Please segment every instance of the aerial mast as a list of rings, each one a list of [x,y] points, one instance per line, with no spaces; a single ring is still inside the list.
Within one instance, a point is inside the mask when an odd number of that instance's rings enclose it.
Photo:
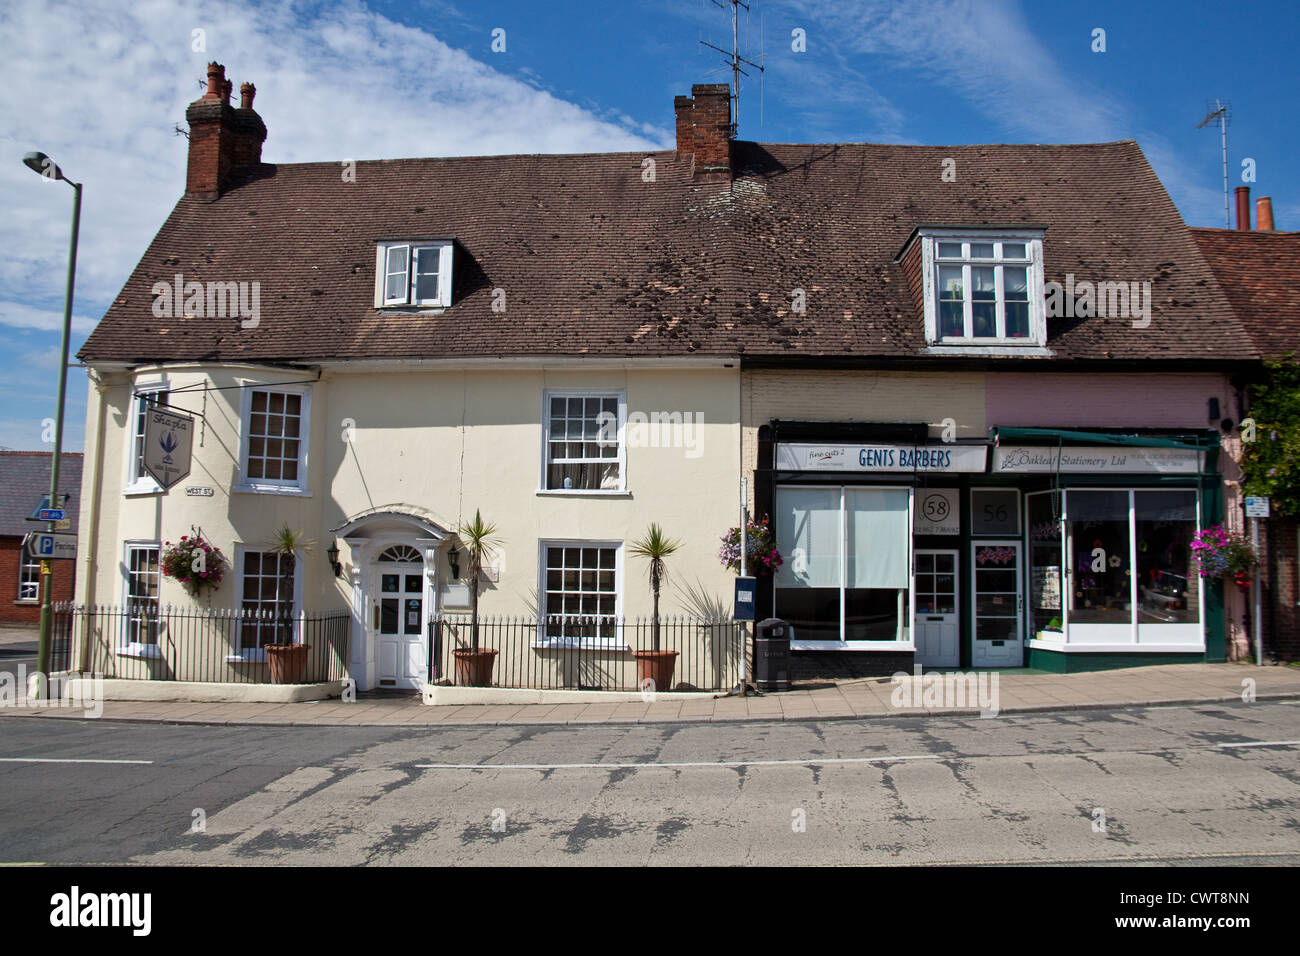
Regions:
[[[740,76],[750,76],[741,66],[743,64],[757,70],[760,74],[764,72],[764,66],[739,55],[739,42],[738,19],[739,8],[744,7],[748,14],[750,6],[742,0],[711,0],[715,5],[723,9],[730,5],[732,13],[732,25],[733,43],[730,51],[703,40],[698,41],[703,45],[722,53],[729,64],[733,74],[733,85],[732,89],[733,109],[731,128],[731,138],[736,138],[739,116],[740,94]]]

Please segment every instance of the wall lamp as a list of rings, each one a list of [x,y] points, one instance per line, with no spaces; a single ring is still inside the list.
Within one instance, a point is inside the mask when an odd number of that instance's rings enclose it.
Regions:
[[[453,580],[459,579],[459,550],[453,545],[448,552],[448,558]]]
[[[330,564],[333,570],[335,578],[342,576],[343,564],[338,560],[340,552],[336,542],[326,552]]]

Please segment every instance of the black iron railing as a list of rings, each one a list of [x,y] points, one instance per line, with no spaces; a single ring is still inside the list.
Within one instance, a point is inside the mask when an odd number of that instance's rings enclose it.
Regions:
[[[653,650],[653,621],[648,618],[550,618],[540,623],[535,618],[481,617],[478,624],[478,648],[497,650],[491,685],[508,688],[604,690],[638,690],[639,684],[635,651]],[[659,618],[659,650],[676,652],[671,685],[657,690],[718,691],[732,688],[740,681],[744,626],[731,621],[681,617]],[[472,648],[472,622],[469,616],[443,616],[433,619],[429,626],[432,651],[431,679],[458,683],[454,650]]]
[[[81,606],[62,604],[55,606],[52,668],[99,674],[111,678],[206,682],[269,683],[271,679],[264,644],[274,641],[307,644],[304,684],[347,678],[351,617],[347,612],[305,613],[294,616],[145,604],[122,606]]]

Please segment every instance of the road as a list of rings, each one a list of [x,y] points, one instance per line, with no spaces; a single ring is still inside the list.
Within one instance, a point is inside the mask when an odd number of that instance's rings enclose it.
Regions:
[[[184,864],[893,864],[1029,862],[1228,863],[1295,865],[1300,858],[1300,702],[1283,702],[1024,715],[991,719],[921,718],[817,722],[484,728],[212,727],[38,718],[0,718],[0,862]]]

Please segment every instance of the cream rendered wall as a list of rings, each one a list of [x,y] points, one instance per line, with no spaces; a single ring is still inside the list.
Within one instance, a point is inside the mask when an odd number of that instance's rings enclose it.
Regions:
[[[234,562],[238,543],[259,548],[283,521],[304,530],[317,547],[301,564],[305,608],[343,610],[351,607],[350,550],[340,541],[345,575],[335,578],[323,555],[343,521],[377,507],[413,505],[445,528],[454,528],[480,508],[504,539],[499,583],[487,586],[480,605],[484,613],[522,614],[538,582],[538,539],[634,540],[655,520],[684,545],[668,566],[675,581],[701,581],[712,593],[730,598],[732,576],[716,562],[717,538],[735,522],[739,467],[739,374],[736,368],[453,370],[325,371],[316,382],[316,372],[275,368],[172,366],[101,375],[101,383],[91,385],[87,416],[87,480],[84,484],[78,602],[120,605],[123,595],[123,543],[130,540],[175,540],[197,527]],[[544,388],[625,389],[628,412],[678,411],[702,416],[698,453],[682,447],[628,447],[626,496],[614,497],[541,495],[542,397]],[[236,385],[311,382],[308,495],[232,493],[239,474],[241,391]],[[191,474],[166,494],[124,495],[131,449],[133,388],[166,380],[171,404],[204,416],[197,425]],[[643,561],[626,557],[620,609],[627,615],[649,614],[650,600]],[[224,584],[201,603],[234,608],[239,590],[232,569]],[[163,579],[161,602],[189,606],[194,602],[176,583]],[[671,583],[664,596],[663,613],[680,612]],[[187,497],[185,487],[213,487],[214,497]],[[350,443],[344,440],[344,418],[355,421]]]

